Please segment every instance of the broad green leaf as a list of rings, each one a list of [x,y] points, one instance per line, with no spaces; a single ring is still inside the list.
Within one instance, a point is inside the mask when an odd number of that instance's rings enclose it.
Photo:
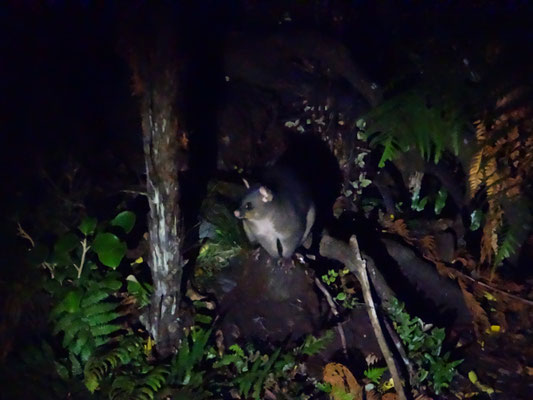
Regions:
[[[77,228],[86,236],[92,235],[93,234],[97,224],[97,219],[93,217],[85,217]]]
[[[127,233],[129,233],[132,229],[134,225],[136,220],[136,216],[133,212],[129,211],[124,211],[120,213],[111,221],[111,226],[119,226]]]
[[[58,239],[58,240],[55,244],[54,249],[56,253],[68,253],[79,245],[79,239],[74,233],[70,232],[65,235]]]
[[[106,277],[100,284],[100,286],[109,289],[116,291],[120,289],[122,287],[122,283],[118,280],[111,277]]]
[[[127,248],[125,243],[120,240],[116,235],[109,233],[99,233],[95,238],[92,247],[97,254],[100,261],[105,265],[112,268],[116,268],[120,263],[125,254]]]

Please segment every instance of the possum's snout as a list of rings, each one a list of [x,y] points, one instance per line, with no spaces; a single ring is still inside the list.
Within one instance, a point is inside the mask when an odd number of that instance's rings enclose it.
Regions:
[[[240,218],[238,219],[243,219],[244,217],[244,215],[242,215],[239,209],[236,209],[234,212],[235,217]]]

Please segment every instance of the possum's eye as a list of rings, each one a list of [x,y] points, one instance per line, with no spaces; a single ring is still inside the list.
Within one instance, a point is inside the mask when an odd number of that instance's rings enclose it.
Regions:
[[[248,210],[252,210],[253,208],[252,204],[251,202],[247,202],[245,205],[245,209]]]

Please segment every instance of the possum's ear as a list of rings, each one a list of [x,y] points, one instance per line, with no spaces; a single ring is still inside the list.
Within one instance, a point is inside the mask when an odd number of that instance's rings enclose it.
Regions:
[[[244,178],[242,178],[244,184],[246,188],[246,189],[250,189],[250,185],[248,181]]]
[[[262,186],[259,188],[259,192],[261,195],[261,199],[264,203],[271,202],[273,198],[273,194],[272,194],[271,190],[270,190],[264,186]]]

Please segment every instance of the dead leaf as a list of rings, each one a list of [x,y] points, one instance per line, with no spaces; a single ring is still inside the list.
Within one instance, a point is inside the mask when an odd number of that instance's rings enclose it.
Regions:
[[[379,393],[374,390],[372,390],[366,392],[366,400],[379,400],[383,398],[379,395]]]
[[[428,257],[432,260],[437,260],[436,248],[436,244],[434,236],[430,235],[426,235],[419,239],[418,242],[422,250],[424,255]]]
[[[332,391],[331,395],[334,400],[338,400],[341,398],[335,395],[335,389],[337,389],[340,393],[353,395],[353,399],[356,400],[362,399],[363,392],[361,387],[353,375],[347,367],[339,363],[329,363],[324,367],[323,374],[323,379],[332,386]]]
[[[468,291],[464,282],[460,279],[457,279],[467,306],[472,315],[474,324],[474,329],[478,338],[480,338],[484,332],[488,331],[490,324],[487,314],[483,308],[476,299],[473,294]]]

